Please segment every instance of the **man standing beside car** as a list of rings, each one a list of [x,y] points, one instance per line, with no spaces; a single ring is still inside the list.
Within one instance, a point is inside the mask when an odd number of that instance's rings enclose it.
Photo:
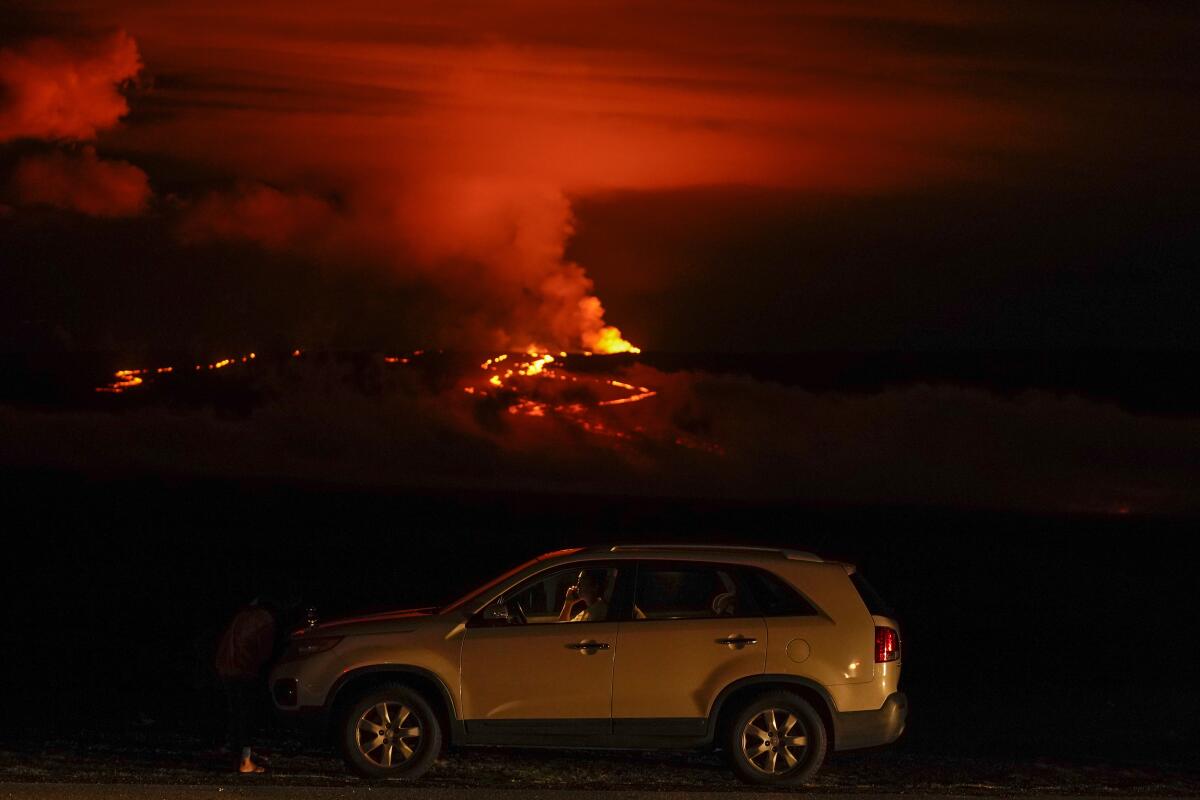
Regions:
[[[257,599],[237,612],[223,635],[217,650],[215,667],[226,693],[229,709],[229,743],[232,748],[240,750],[239,773],[256,774],[265,772],[265,768],[254,761],[250,741],[250,727],[261,689],[263,675],[273,655],[277,629],[276,614],[269,604]]]

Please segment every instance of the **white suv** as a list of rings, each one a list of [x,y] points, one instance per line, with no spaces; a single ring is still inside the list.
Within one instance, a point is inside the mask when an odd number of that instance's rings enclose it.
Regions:
[[[330,720],[348,765],[365,778],[416,777],[428,769],[445,744],[620,748],[717,748],[726,752],[737,775],[751,783],[790,786],[814,776],[827,752],[893,743],[903,731],[908,702],[897,689],[901,666],[899,628],[853,566],[796,551],[741,547],[641,545],[565,550],[544,555],[518,567],[444,608],[400,611],[320,623],[297,633],[270,678],[276,706],[284,712],[315,712]]]

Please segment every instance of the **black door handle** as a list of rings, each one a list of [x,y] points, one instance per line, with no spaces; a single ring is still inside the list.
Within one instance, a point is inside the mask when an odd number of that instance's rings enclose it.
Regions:
[[[574,643],[570,643],[564,646],[568,649],[578,650],[582,651],[589,650],[606,650],[610,647],[609,643],[586,641],[584,642]]]
[[[757,644],[757,639],[753,637],[736,636],[716,640],[716,643],[729,646],[740,647],[747,645]]]

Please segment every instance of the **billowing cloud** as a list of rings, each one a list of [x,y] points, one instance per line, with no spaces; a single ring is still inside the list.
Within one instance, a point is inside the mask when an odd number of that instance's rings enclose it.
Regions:
[[[62,40],[46,38],[34,40],[17,47],[0,49],[0,142],[24,138],[51,140],[93,140],[99,131],[113,126],[129,109],[119,90],[121,84],[136,77],[141,67],[137,45],[129,35],[121,31],[99,39]]]
[[[126,162],[99,159],[93,147],[88,146],[75,153],[58,151],[25,157],[17,164],[11,180],[10,193],[19,205],[48,205],[97,217],[121,217],[138,215],[145,210],[151,193],[148,178],[144,171]]]
[[[307,194],[291,194],[260,184],[247,184],[230,193],[209,193],[188,210],[180,226],[180,234],[185,241],[192,242],[211,240],[249,241],[274,249],[306,247],[326,236],[338,220],[335,211],[327,201]]]
[[[41,38],[0,50],[0,143],[23,139],[65,142],[94,140],[100,131],[111,128],[130,110],[119,88],[138,74],[142,66],[135,41],[122,30],[104,37],[63,39]],[[147,173],[127,162],[102,160],[90,144],[75,152],[57,151],[28,155],[18,161],[9,182],[9,193],[18,205],[48,205],[97,217],[122,217],[143,213],[151,193]]]
[[[285,191],[261,184],[244,184],[229,192],[211,192],[185,210],[178,231],[184,242],[240,241],[325,262],[367,262],[406,279],[427,283],[439,290],[456,318],[455,326],[464,338],[456,344],[487,348],[568,347],[614,353],[629,348],[618,329],[604,322],[604,310],[583,267],[564,259],[564,248],[574,224],[570,203],[560,189],[550,186],[478,179],[453,181],[428,181],[396,193],[359,193],[348,203],[338,203],[301,191]]]

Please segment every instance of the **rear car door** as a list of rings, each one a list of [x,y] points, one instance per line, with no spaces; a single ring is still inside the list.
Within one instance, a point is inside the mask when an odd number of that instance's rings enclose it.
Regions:
[[[612,712],[615,735],[694,735],[702,733],[708,712],[719,691],[737,679],[764,673],[767,627],[743,589],[735,566],[700,562],[644,560],[638,563],[629,621],[620,623],[621,654],[615,663]]]
[[[501,603],[511,613],[507,622],[484,609],[468,623],[461,652],[461,701],[468,735],[473,741],[532,742],[538,736],[607,735],[611,730],[612,671],[616,652],[622,573],[632,579],[632,570],[617,563],[585,562],[543,571],[505,594]],[[570,610],[567,622],[559,619],[567,592],[585,574],[596,580],[600,605],[589,606],[590,615],[583,614],[585,602]]]

